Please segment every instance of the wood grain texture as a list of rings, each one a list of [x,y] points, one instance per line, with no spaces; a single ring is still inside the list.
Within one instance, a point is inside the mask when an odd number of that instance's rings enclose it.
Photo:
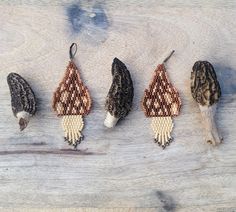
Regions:
[[[47,208],[50,212],[62,207],[66,211],[81,207],[81,211],[111,211],[115,208],[120,211],[150,211],[236,211],[236,133],[235,129],[236,97],[236,21],[236,8],[235,1],[205,1],[201,0],[189,1],[113,1],[101,2],[95,9],[100,11],[100,18],[91,20],[94,15],[91,8],[98,2],[85,0],[79,7],[77,2],[63,1],[9,1],[3,0],[0,4],[0,80],[0,207],[6,210],[13,207],[25,211],[35,208]],[[52,95],[63,75],[68,62],[68,48],[73,41],[79,43],[76,64],[81,68],[81,76],[90,91],[93,102],[91,113],[85,118],[86,126],[84,130],[85,140],[80,146],[80,151],[75,152],[64,142],[60,121],[51,109]],[[141,110],[140,101],[157,65],[173,48],[177,51],[168,63],[167,71],[171,81],[180,93],[183,105],[180,115],[174,120],[175,126],[173,134],[175,142],[164,151],[152,141],[151,120],[146,118]],[[222,98],[218,106],[217,124],[224,138],[224,143],[215,149],[205,143],[199,108],[192,98],[190,91],[190,73],[195,60],[209,60],[214,66],[222,87]],[[104,103],[112,79],[110,71],[113,57],[119,57],[127,66],[133,78],[135,93],[133,111],[114,130],[108,130],[102,125],[105,117]],[[16,72],[22,75],[31,85],[38,100],[38,112],[24,132],[19,132],[17,121],[12,114],[10,103],[10,95],[6,80],[8,72]]]

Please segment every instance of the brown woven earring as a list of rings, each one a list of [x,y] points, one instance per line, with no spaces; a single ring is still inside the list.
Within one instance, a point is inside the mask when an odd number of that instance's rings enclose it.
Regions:
[[[142,107],[144,112],[147,117],[152,117],[152,122],[151,126],[155,134],[155,140],[158,144],[164,148],[169,145],[172,139],[170,134],[173,128],[172,117],[179,115],[181,105],[181,101],[178,93],[175,87],[173,87],[169,80],[167,76],[165,65],[164,65],[173,54],[174,49],[169,56],[164,60],[162,64],[159,64],[156,69],[152,80],[147,90],[145,90],[144,95],[142,102]]]
[[[76,66],[73,60],[75,55],[77,51],[77,44],[73,43],[70,47],[69,53],[70,57],[70,61],[68,65],[63,79],[56,90],[53,97],[53,109],[57,114],[58,117],[62,116],[62,126],[65,134],[64,138],[68,143],[76,148],[79,143],[83,140],[83,136],[81,132],[84,125],[83,120],[83,116],[88,114],[90,112],[91,104],[91,100],[89,92],[87,88],[83,83],[80,77],[78,68]],[[73,48],[76,50],[73,53]]]

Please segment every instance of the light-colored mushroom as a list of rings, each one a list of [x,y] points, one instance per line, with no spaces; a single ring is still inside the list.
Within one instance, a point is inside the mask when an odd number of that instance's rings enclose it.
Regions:
[[[191,76],[191,92],[193,97],[198,104],[200,109],[203,121],[204,126],[206,130],[206,138],[207,142],[216,145],[222,142],[222,138],[217,129],[214,118],[215,116],[217,104],[221,96],[221,92],[220,85],[217,78],[214,68],[210,62],[206,61],[197,61],[194,65],[192,69]]]
[[[112,74],[113,78],[111,87],[110,88],[106,99],[105,108],[107,112],[106,119],[105,117],[104,125],[109,128],[111,128],[115,126],[118,121],[128,115],[129,111],[131,110],[133,99],[134,92],[133,91],[133,85],[131,77],[129,72],[127,68],[124,63],[121,62],[118,58],[114,58],[112,66]]]

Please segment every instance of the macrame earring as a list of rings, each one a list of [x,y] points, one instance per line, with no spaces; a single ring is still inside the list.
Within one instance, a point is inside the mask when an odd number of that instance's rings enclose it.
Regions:
[[[64,138],[68,143],[76,148],[79,143],[83,140],[83,136],[81,132],[83,128],[84,124],[83,120],[83,116],[88,114],[90,112],[91,104],[91,100],[89,92],[87,88],[83,83],[80,77],[78,68],[76,66],[73,60],[75,55],[77,51],[77,44],[73,43],[70,47],[69,53],[70,57],[70,61],[68,65],[63,79],[56,90],[53,97],[53,108],[59,117],[62,116],[62,126],[65,134]],[[75,51],[73,53],[73,47],[75,47]]]
[[[163,149],[172,142],[171,132],[173,128],[172,117],[179,115],[181,105],[181,101],[178,93],[175,87],[173,87],[168,78],[166,71],[165,64],[168,60],[173,54],[174,49],[169,56],[163,61],[163,63],[158,65],[156,69],[152,80],[147,90],[145,90],[144,95],[142,102],[142,107],[146,117],[152,117],[152,121],[151,126],[155,134],[155,140]]]

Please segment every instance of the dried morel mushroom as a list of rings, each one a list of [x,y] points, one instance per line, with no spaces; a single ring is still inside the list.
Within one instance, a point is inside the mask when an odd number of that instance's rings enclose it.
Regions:
[[[91,100],[89,92],[87,88],[83,83],[80,77],[78,68],[76,66],[73,60],[76,52],[72,55],[72,49],[75,45],[77,51],[77,46],[74,42],[70,48],[70,56],[71,60],[68,65],[66,70],[65,75],[62,81],[59,85],[54,94],[53,101],[53,108],[57,115],[63,117],[62,121],[62,125],[65,133],[65,141],[72,145],[76,148],[79,143],[83,140],[83,136],[81,132],[84,125],[83,120],[83,116],[87,115],[90,111],[91,107]]]
[[[30,117],[34,115],[36,111],[36,101],[34,93],[27,81],[18,74],[16,73],[10,73],[7,78],[7,80],[9,87],[11,95],[11,100],[12,110],[14,115],[19,121],[20,131],[24,130],[27,126],[29,122]]]
[[[112,66],[112,74],[113,78],[111,87],[110,88],[106,99],[105,108],[107,111],[107,115],[104,124],[106,127],[111,128],[115,126],[119,119],[121,119],[128,115],[128,114],[132,107],[133,97],[134,95],[132,79],[128,70],[124,63],[119,60],[118,58],[114,58]]]
[[[214,119],[216,107],[218,101],[221,96],[221,91],[220,87],[214,68],[210,62],[204,61],[197,61],[194,65],[192,69],[191,76],[191,92],[193,97],[198,104],[202,115],[203,121],[206,131],[207,142],[214,145],[218,144],[222,142],[222,138],[218,133]]]
[[[173,87],[168,78],[167,75],[164,63],[170,58],[174,51],[172,51],[170,55],[164,60],[162,64],[158,65],[148,89],[145,90],[144,95],[142,102],[142,108],[144,112],[147,117],[152,117],[152,122],[151,126],[155,134],[155,142],[162,146],[163,150],[167,145],[169,145],[172,139],[170,134],[173,128],[172,117],[179,115],[181,105],[181,101],[178,93],[175,87]]]

